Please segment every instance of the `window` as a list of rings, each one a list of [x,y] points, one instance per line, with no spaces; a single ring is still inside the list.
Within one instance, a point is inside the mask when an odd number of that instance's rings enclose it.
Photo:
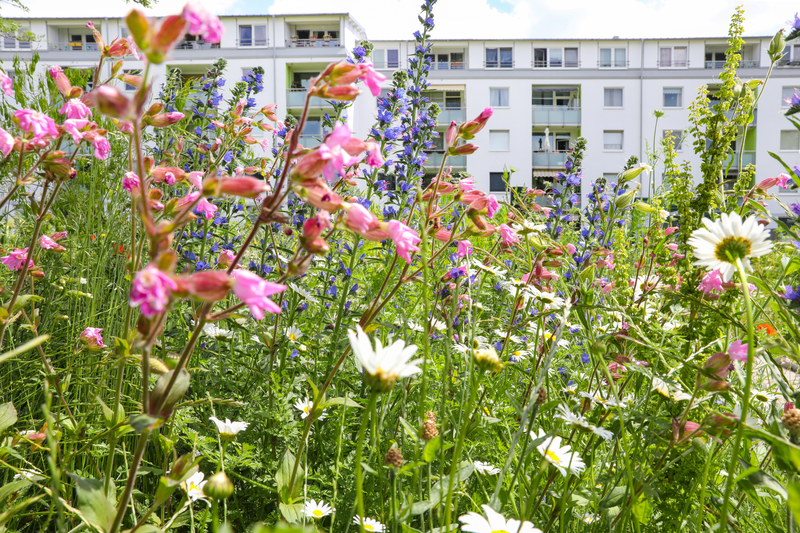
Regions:
[[[800,150],[800,133],[796,130],[782,130],[780,137],[780,151],[796,151]]]
[[[124,73],[133,76],[140,76],[142,75],[142,71],[140,70],[124,70]],[[133,91],[137,90],[137,87],[126,82],[125,83],[124,91]]]
[[[490,172],[490,192],[507,192],[507,185],[504,179],[504,172]]]
[[[619,174],[615,172],[611,173],[603,173],[603,179],[607,182],[616,182],[618,177],[619,177]]]
[[[542,68],[547,66],[547,48],[535,48],[534,51],[534,68]]]
[[[386,51],[387,57],[387,68],[399,68],[399,51],[395,49]]]
[[[604,131],[603,135],[604,143],[604,150],[609,151],[619,151],[623,150],[623,131]]]
[[[576,68],[579,66],[578,55],[578,48],[565,48],[564,53],[565,51],[565,61],[564,66],[568,68]]]
[[[8,49],[16,49],[18,45],[20,49],[31,49],[31,42],[28,40],[19,40],[19,37],[24,37],[29,31],[29,27],[20,27],[17,31],[17,35],[10,33],[3,34],[3,48]]]
[[[784,107],[788,107],[791,105],[791,101],[796,91],[798,91],[798,88],[792,87],[782,87],[782,94],[781,105]]]
[[[688,66],[688,62],[687,47],[683,46],[677,47],[660,47],[660,55],[659,66],[663,68],[684,68]]]
[[[266,25],[239,25],[239,46],[247,47],[256,46],[267,46],[267,34]]]
[[[488,68],[513,68],[513,57],[512,48],[488,48],[485,50],[486,54],[485,66]]]
[[[674,150],[678,152],[682,150],[682,144],[683,130],[665,130],[663,133],[663,138],[666,139],[671,136]]]
[[[500,131],[490,131],[490,151],[510,151],[510,134],[508,130],[502,130]]]
[[[578,107],[577,88],[566,88],[562,90],[556,90],[545,88],[532,88],[532,105],[536,107]]]
[[[540,68],[548,67],[559,68],[564,67],[571,68],[576,68],[579,66],[578,53],[578,48],[534,48],[534,55],[533,68]]]
[[[624,68],[627,66],[626,55],[626,48],[600,48],[600,54],[599,67],[604,68]]]
[[[782,57],[778,64],[783,66],[784,65],[796,65],[800,64],[800,45],[797,44],[793,45],[788,45],[784,48]]]
[[[663,88],[663,107],[667,107],[678,108],[682,107],[682,88]]]
[[[495,107],[509,107],[509,88],[490,88],[490,106]]]
[[[623,88],[604,88],[604,107],[610,108],[623,107]]]

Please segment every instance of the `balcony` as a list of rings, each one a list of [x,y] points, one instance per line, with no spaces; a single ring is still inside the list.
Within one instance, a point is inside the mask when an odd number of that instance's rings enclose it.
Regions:
[[[98,51],[99,49],[95,42],[84,43],[80,41],[48,41],[48,51]]]
[[[748,165],[755,164],[755,151],[749,151],[745,150],[742,154],[742,169]],[[737,151],[727,158],[724,164],[725,168],[732,160],[731,170],[738,169],[739,165],[739,152]]]
[[[580,68],[580,61],[572,60],[550,59],[549,63],[545,60],[533,60],[531,64],[532,68]]]
[[[430,152],[427,154],[429,159],[425,164],[426,167],[440,167],[445,154],[442,150],[438,152]],[[458,155],[456,156],[449,156],[447,159],[447,166],[466,168],[466,155]]]
[[[657,61],[658,68],[689,68],[689,60],[681,60],[677,59],[675,60],[665,60],[661,61],[661,60]]]
[[[287,108],[302,108],[304,105],[307,91],[304,87],[299,89],[287,89]],[[313,97],[310,102],[310,107],[315,107],[317,108],[330,106],[327,100],[321,98]]]
[[[431,70],[461,70],[465,69],[465,62],[462,61],[458,62],[440,62],[436,61],[431,63]]]
[[[438,116],[438,120],[439,124],[444,125],[448,125],[454,121],[457,123],[462,123],[466,121],[466,112],[465,108],[443,108]]]
[[[555,152],[533,151],[533,161],[532,163],[534,168],[563,168],[567,158],[568,152]]]
[[[515,62],[512,60],[489,60],[484,62],[484,68],[489,69],[510,69],[514,68]]]
[[[547,106],[532,106],[533,125],[573,126],[581,124],[581,109],[578,107],[571,107],[559,106],[555,107]]]
[[[628,68],[630,64],[628,60],[597,60],[597,68],[608,69],[623,69]]]
[[[182,40],[177,43],[175,47],[176,50],[202,50],[219,49],[221,44],[215,43],[208,43],[201,40]]]
[[[705,63],[705,69],[723,69],[725,65],[726,61],[722,60],[723,61],[710,61],[706,60]],[[739,68],[758,68],[758,60],[741,60],[739,63]]]
[[[318,47],[340,47],[342,42],[337,38],[321,38],[301,39],[293,38],[286,41],[286,46],[293,48]]]

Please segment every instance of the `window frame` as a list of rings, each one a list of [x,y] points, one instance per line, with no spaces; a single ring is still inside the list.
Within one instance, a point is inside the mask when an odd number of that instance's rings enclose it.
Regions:
[[[489,130],[489,152],[511,152],[510,134],[510,130]],[[493,134],[506,134],[506,148],[504,149],[494,148],[492,144],[492,138]]]
[[[510,107],[510,87],[489,87],[490,95],[490,105],[494,108],[500,108],[502,109]],[[504,107],[502,104],[493,105],[491,104],[492,100],[491,98],[492,94],[492,90],[505,91],[507,103]],[[499,100],[502,101],[502,98]]]
[[[533,47],[532,68],[536,69],[541,68],[560,68],[575,69],[580,68],[580,46],[577,45],[573,46],[549,47]],[[567,64],[567,50],[575,50],[577,58],[573,64]],[[558,66],[553,64],[553,52],[558,50],[560,57]],[[545,55],[544,60],[536,60],[536,53],[543,50]]]
[[[662,108],[667,109],[683,109],[683,87],[676,87],[668,86],[670,87],[664,86],[666,87],[662,87]],[[680,90],[680,94],[679,98],[680,100],[677,106],[670,106],[666,105],[666,97],[667,95],[665,91],[669,89],[672,90]]]
[[[688,45],[673,45],[665,46],[659,45],[658,68],[663,69],[685,69],[689,67],[689,46]],[[685,50],[685,59],[682,64],[677,64],[677,60],[675,58],[675,50]],[[670,54],[669,65],[663,65],[662,54],[664,50],[669,50]]]
[[[603,152],[624,152],[624,130],[603,130]],[[611,133],[620,135],[620,141],[619,148],[607,148],[612,145],[606,143],[605,135]],[[616,144],[612,146],[617,146]]]
[[[624,109],[624,87],[604,87],[604,102],[603,109]],[[620,91],[621,96],[620,101],[620,106],[607,105],[606,100],[606,91]]]
[[[788,130],[780,130],[779,145],[779,151],[782,152],[792,153],[796,153],[800,152],[800,131],[794,129]],[[788,149],[783,147],[783,136],[785,133],[789,133],[797,137],[797,148]]]
[[[484,57],[484,68],[489,69],[510,69],[514,67],[514,59],[513,46],[508,47],[506,46],[496,46],[491,48],[485,48]],[[506,65],[502,57],[502,56],[503,51],[510,51],[510,59]],[[496,59],[492,60],[492,65],[488,57],[488,53],[493,50]]]
[[[237,24],[237,47],[242,48],[265,48],[269,46],[269,37],[267,24],[247,23],[249,24]],[[264,27],[264,44],[258,44],[256,34],[256,29],[261,27]],[[243,28],[250,28],[250,35],[249,44],[243,44],[242,34],[241,32]]]
[[[493,192],[508,193],[508,185],[503,178],[505,172],[489,172],[489,192]],[[499,178],[503,184],[503,189],[498,189],[494,188],[493,181]]]

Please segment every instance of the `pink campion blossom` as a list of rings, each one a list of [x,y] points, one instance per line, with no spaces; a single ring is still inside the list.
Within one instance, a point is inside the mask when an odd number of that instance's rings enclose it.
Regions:
[[[49,73],[54,82],[56,86],[63,95],[68,95],[71,91],[72,87],[70,82],[64,73],[62,68],[56,65],[49,68]]]
[[[189,173],[186,178],[189,183],[196,188],[201,189],[202,187],[202,181],[204,174],[203,172],[195,171]]]
[[[16,249],[6,256],[0,257],[0,261],[7,266],[10,270],[15,271],[20,270],[23,266],[28,253],[28,246],[24,249]],[[28,269],[35,265],[31,259],[28,264]]]
[[[519,243],[519,238],[515,232],[509,226],[505,224],[500,224],[499,229],[503,243],[510,246]]]
[[[391,239],[395,242],[398,254],[408,263],[411,263],[410,251],[420,251],[416,244],[422,241],[418,236],[417,232],[408,227],[404,223],[397,220],[391,220],[388,224],[387,230]]]
[[[169,276],[153,264],[150,264],[135,274],[129,300],[130,305],[134,307],[140,307],[143,315],[147,317],[152,317],[164,312],[170,300],[172,292],[178,289],[177,283]]]
[[[457,254],[459,258],[463,258],[473,253],[473,249],[471,244],[469,240],[465,240],[461,241],[458,241],[457,246]]]
[[[130,52],[135,58],[137,60],[141,60],[141,52],[132,36],[129,35],[126,39],[128,44],[128,48]]]
[[[38,141],[47,136],[54,138],[59,137],[58,129],[53,119],[42,113],[28,109],[23,109],[15,112],[14,117],[19,120],[19,126],[23,131],[33,134],[33,140]]]
[[[570,256],[574,255],[576,252],[576,248],[573,244],[569,243],[568,245],[567,243],[567,250]]]
[[[235,254],[230,250],[224,249],[220,253],[218,260],[218,265],[221,267],[227,267],[233,262],[235,258]]]
[[[120,132],[125,133],[133,133],[134,130],[133,125],[130,121],[121,120],[117,125]]]
[[[54,241],[52,238],[45,235],[42,235],[39,240],[40,247],[44,249],[57,251],[60,252],[65,250],[65,248]]]
[[[671,243],[666,246],[670,251],[676,252],[678,249],[678,245],[674,243]]]
[[[372,62],[366,62],[361,64],[361,78],[368,87],[374,96],[378,96],[381,92],[380,83],[386,81],[386,76],[376,71]]]
[[[98,159],[103,160],[107,159],[110,153],[111,149],[110,144],[106,137],[96,136],[92,144],[94,148],[94,157]]]
[[[73,98],[68,101],[59,109],[59,113],[65,115],[69,119],[82,119],[91,114],[91,110],[78,98]]]
[[[196,210],[204,215],[207,220],[214,219],[214,213],[218,210],[218,206],[214,205],[204,198],[203,198],[197,203]]]
[[[494,194],[487,197],[487,203],[488,215],[490,219],[495,215],[499,208],[499,204]]]
[[[200,191],[194,191],[179,199],[177,203],[177,208],[182,208],[186,206],[195,202],[201,195]]]
[[[358,203],[353,203],[348,210],[346,223],[348,227],[360,233],[367,233],[377,220],[375,215]]]
[[[318,150],[319,156],[328,163],[323,167],[323,176],[330,182],[335,180],[337,170],[341,176],[345,176],[345,167],[351,166],[357,164],[361,158],[349,154],[345,149],[345,145],[351,140],[351,130],[345,123],[337,122],[332,133],[328,135],[323,144],[321,144]]]
[[[730,344],[727,352],[730,357],[731,361],[746,361],[748,357],[749,344],[743,343],[740,339]]]
[[[80,334],[80,339],[87,349],[98,349],[105,348],[106,346],[103,341],[101,333],[104,328],[98,328],[88,327]]]
[[[287,288],[283,285],[269,282],[251,272],[244,270],[238,270],[233,273],[234,281],[233,290],[234,294],[248,306],[254,318],[257,320],[263,319],[265,315],[264,311],[276,314],[280,314],[281,310],[279,306],[270,300],[268,296],[282,292]]]
[[[370,167],[375,168],[380,167],[384,165],[385,161],[381,154],[380,147],[376,144],[378,143],[370,142],[366,144],[367,146],[368,153],[365,161]]]
[[[171,172],[167,171],[164,176],[164,182],[168,185],[173,185],[177,182],[176,181],[175,175]]]
[[[11,96],[14,94],[13,87],[13,81],[4,71],[0,70],[0,90],[7,96]]]
[[[474,188],[474,183],[472,178],[466,178],[460,180],[458,184],[458,188],[461,193],[472,191]]]
[[[68,232],[64,231],[60,232],[56,232],[50,235],[50,237],[53,241],[57,241],[56,242],[65,238],[68,236]]]
[[[194,0],[190,0],[183,9],[182,16],[189,24],[188,32],[189,34],[202,37],[204,41],[216,44],[220,42],[224,28],[218,17],[208,11]]]
[[[62,126],[66,132],[70,134],[75,144],[80,143],[83,139],[83,132],[80,131],[89,124],[89,119],[68,119],[64,121]]]
[[[139,177],[133,172],[127,172],[124,176],[122,181],[122,185],[124,189],[128,191],[132,194],[137,195],[140,193],[140,189],[141,183]]]
[[[787,187],[788,181],[791,179],[790,176],[784,173],[782,173],[777,176],[776,180],[776,184],[779,188],[784,189],[788,188]]]
[[[2,153],[3,157],[7,157],[14,148],[14,138],[12,135],[2,128],[0,128],[0,153]]]
[[[713,270],[705,275],[698,286],[697,289],[702,291],[705,295],[715,291],[720,294],[724,293],[725,289],[722,285],[722,278],[718,270]]]
[[[680,228],[676,227],[669,227],[664,230],[664,235],[667,236],[668,236],[676,232]]]

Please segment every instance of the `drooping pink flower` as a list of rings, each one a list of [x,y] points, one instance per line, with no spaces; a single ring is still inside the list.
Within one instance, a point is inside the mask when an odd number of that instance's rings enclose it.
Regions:
[[[80,338],[81,341],[87,349],[101,349],[106,347],[103,341],[101,333],[104,328],[98,328],[88,327],[81,333]]]
[[[167,171],[164,176],[164,182],[168,185],[173,185],[177,182],[176,181],[175,175],[171,172]]]
[[[573,244],[569,243],[568,245],[567,243],[567,250],[570,256],[574,255],[576,252],[576,248]]]
[[[218,260],[218,265],[221,267],[227,267],[232,263],[235,258],[235,254],[230,250],[224,249],[220,253]]]
[[[234,281],[233,291],[235,295],[247,305],[255,319],[259,320],[263,319],[265,315],[264,311],[276,314],[280,314],[281,308],[267,297],[284,291],[286,286],[266,281],[254,273],[244,270],[238,270],[233,273]]]
[[[518,237],[514,230],[505,224],[501,224],[499,227],[503,243],[510,246],[520,242]]]
[[[407,263],[411,263],[410,251],[420,251],[416,244],[422,241],[418,236],[417,232],[413,230],[403,223],[397,220],[391,220],[388,224],[387,230],[391,238],[395,243],[398,253]]]
[[[721,294],[726,291],[722,285],[722,279],[718,270],[713,270],[704,276],[697,288],[707,294],[715,291]]]
[[[10,270],[15,271],[20,270],[23,266],[28,253],[28,246],[24,249],[16,249],[6,256],[0,257],[0,261],[7,266]],[[34,263],[30,260],[27,268],[33,267]]]
[[[380,148],[377,143],[371,142],[367,143],[368,152],[366,158],[366,162],[370,167],[375,168],[380,167],[384,165],[385,161],[381,153]]]
[[[73,98],[68,101],[59,109],[59,113],[65,115],[69,119],[82,119],[91,114],[91,110],[78,98]]]
[[[676,232],[680,228],[676,227],[669,227],[664,230],[664,235],[667,236],[668,236]]]
[[[56,86],[63,95],[68,95],[71,91],[72,87],[71,84],[60,66],[56,65],[49,68],[49,73],[54,82]]]
[[[53,241],[57,241],[56,242],[65,238],[68,236],[68,232],[64,231],[60,232],[56,232],[50,235],[50,237]]]
[[[189,173],[186,178],[189,183],[196,188],[201,189],[202,187],[202,181],[204,174],[203,172],[195,171]]]
[[[749,345],[739,340],[733,342],[729,345],[727,353],[732,361],[746,361],[748,357]]]
[[[374,96],[378,96],[381,92],[380,83],[386,81],[386,76],[376,71],[372,62],[366,62],[361,64],[361,78],[368,87]]]
[[[128,191],[134,195],[138,195],[140,191],[141,182],[138,176],[133,172],[127,172],[124,176],[122,181],[122,185],[124,189]]]
[[[83,139],[83,134],[80,130],[87,126],[90,120],[86,119],[68,119],[64,121],[63,126],[64,130],[72,136],[73,140],[76,144],[80,143]]]
[[[323,175],[329,182],[335,180],[337,170],[341,176],[345,176],[345,167],[351,166],[357,164],[361,158],[349,154],[344,148],[351,139],[351,130],[345,123],[337,122],[332,133],[328,135],[323,144],[320,145],[318,152],[321,159],[328,162],[323,169]]]
[[[458,241],[457,246],[457,254],[459,258],[463,258],[473,253],[473,249],[471,244],[469,240],[462,241]]]
[[[487,203],[488,215],[491,219],[499,209],[499,204],[494,194],[487,197]]]
[[[195,202],[201,195],[201,191],[194,191],[179,199],[177,203],[177,208],[182,208],[186,206]]]
[[[14,147],[14,140],[13,136],[4,129],[0,128],[0,153],[2,153],[3,157],[7,157]]]
[[[458,184],[458,188],[461,193],[472,191],[474,188],[474,183],[472,178],[465,178],[460,180]]]
[[[141,59],[141,52],[132,36],[129,35],[126,39],[128,44],[128,49],[135,58],[137,60]]]
[[[214,213],[218,210],[217,206],[211,203],[204,198],[203,198],[197,203],[196,210],[204,215],[207,220],[214,219]]]
[[[23,109],[15,112],[14,117],[19,120],[19,127],[24,131],[33,135],[33,140],[38,141],[47,136],[54,138],[58,137],[58,130],[54,120],[42,113],[28,109]]]
[[[106,160],[111,150],[110,144],[106,137],[98,136],[93,140],[94,153],[94,157],[101,160]]]
[[[42,235],[39,240],[40,247],[44,249],[57,251],[60,252],[65,250],[65,248],[57,243],[51,238],[45,235]]]
[[[188,34],[202,37],[204,41],[216,44],[220,42],[224,28],[218,17],[208,11],[195,0],[190,0],[183,9],[182,16],[189,24]]]
[[[143,315],[147,317],[152,317],[164,312],[171,298],[172,291],[178,290],[177,283],[169,276],[153,264],[149,264],[135,275],[129,299],[130,306],[140,307]]]
[[[367,233],[377,220],[375,215],[358,203],[352,203],[347,212],[347,216],[346,223],[349,228],[360,233]]]
[[[776,180],[776,184],[779,188],[784,189],[786,189],[788,181],[791,179],[790,176],[784,173],[782,173],[777,176]]]
[[[4,71],[0,70],[0,90],[7,96],[11,96],[14,94],[13,87],[13,81]]]

